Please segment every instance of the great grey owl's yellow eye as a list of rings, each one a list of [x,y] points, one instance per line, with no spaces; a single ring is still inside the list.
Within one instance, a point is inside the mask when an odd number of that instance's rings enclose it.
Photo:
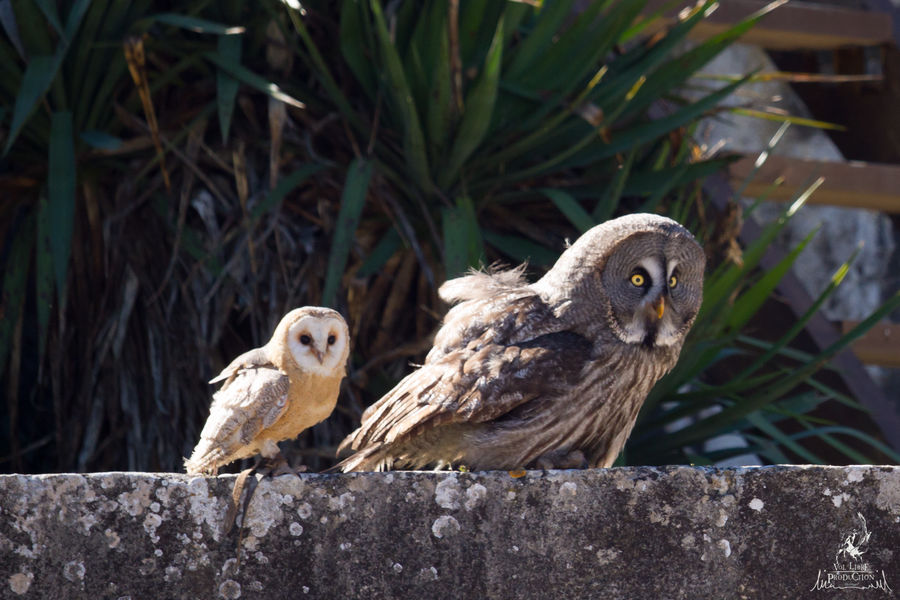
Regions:
[[[638,273],[631,274],[630,280],[633,285],[638,287],[642,287],[645,283],[645,278],[642,274]]]
[[[311,342],[311,338],[308,334],[304,334],[299,337],[299,339],[300,343],[304,345],[309,345]]]
[[[678,282],[676,276],[672,275],[669,280],[669,287],[671,288],[675,288]]]

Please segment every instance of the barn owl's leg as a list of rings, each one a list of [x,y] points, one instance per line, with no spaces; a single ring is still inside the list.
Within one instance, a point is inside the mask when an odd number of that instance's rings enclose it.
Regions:
[[[276,443],[267,440],[260,448],[260,457],[253,466],[241,472],[236,479],[232,494],[232,502],[226,515],[224,533],[228,534],[234,526],[238,512],[240,500],[246,488],[246,494],[240,514],[246,516],[249,505],[259,481],[256,476],[271,477],[289,474],[299,475],[307,470],[306,465],[291,466]]]

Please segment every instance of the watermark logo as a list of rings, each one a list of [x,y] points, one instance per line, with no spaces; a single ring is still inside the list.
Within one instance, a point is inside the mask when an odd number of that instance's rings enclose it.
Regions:
[[[880,590],[891,595],[893,591],[888,583],[884,571],[875,569],[865,556],[868,551],[868,546],[872,536],[872,532],[868,530],[866,521],[861,513],[857,513],[860,526],[844,536],[841,543],[836,552],[831,569],[820,569],[815,583],[810,591],[834,589],[863,589]]]

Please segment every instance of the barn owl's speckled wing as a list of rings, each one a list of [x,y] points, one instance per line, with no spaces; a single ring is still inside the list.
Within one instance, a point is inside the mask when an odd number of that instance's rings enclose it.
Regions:
[[[547,305],[534,293],[525,289],[504,289],[480,274],[464,278],[470,280],[465,297],[469,300],[451,310],[423,366],[408,376],[393,390],[364,412],[361,428],[341,445],[357,449],[365,447],[370,450],[347,460],[370,456],[382,444],[397,444],[435,427],[456,423],[480,423],[501,419],[527,402],[570,387],[591,357],[591,342],[572,332],[563,331]],[[480,284],[488,284],[490,294],[479,294]],[[422,462],[427,463],[431,457],[423,453]]]
[[[258,349],[240,356],[211,382],[219,381],[224,377],[226,381],[222,388],[214,394],[209,417],[201,433],[199,446],[208,450],[191,459],[198,470],[205,470],[203,466],[223,464],[258,453],[259,449],[252,443],[263,430],[273,425],[287,411],[289,384],[289,377],[265,359],[265,354]]]

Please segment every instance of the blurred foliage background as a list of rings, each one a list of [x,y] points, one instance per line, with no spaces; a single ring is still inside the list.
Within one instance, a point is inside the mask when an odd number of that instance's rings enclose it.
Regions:
[[[717,5],[702,1],[669,30],[647,35],[657,16],[642,14],[644,1],[538,2],[467,0],[394,1],[124,2],[117,0],[3,0],[0,11],[0,262],[3,266],[0,331],[0,470],[18,472],[122,470],[180,471],[206,418],[212,390],[206,383],[232,356],[265,342],[281,316],[296,305],[323,304],[338,308],[351,323],[351,366],[334,416],[285,446],[288,455],[316,470],[332,465],[336,444],[358,424],[359,414],[423,358],[446,307],[436,298],[436,286],[472,266],[528,261],[531,277],[539,275],[580,232],[615,215],[639,211],[663,212],[686,224],[703,240],[710,259],[704,309],[678,366],[652,393],[622,460],[624,464],[707,463],[751,451],[767,462],[899,462],[855,400],[820,381],[827,360],[899,303],[897,296],[834,347],[816,354],[797,349],[804,321],[776,333],[760,328],[778,282],[799,247],[774,272],[757,269],[761,254],[811,189],[750,249],[737,247],[742,208],[733,200],[716,210],[701,183],[728,163],[728,157],[711,157],[691,139],[692,128],[753,74],[689,103],[678,98],[704,64],[747,30],[764,12],[701,44],[685,45],[686,34]],[[726,432],[740,442],[710,451],[704,441]]]

